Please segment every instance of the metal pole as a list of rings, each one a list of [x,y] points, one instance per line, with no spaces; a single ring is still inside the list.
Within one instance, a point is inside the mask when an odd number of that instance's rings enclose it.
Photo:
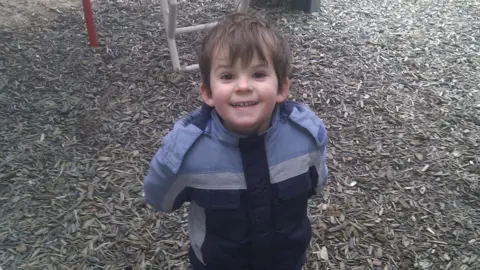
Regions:
[[[167,42],[172,62],[173,68],[176,71],[181,70],[181,68],[175,39],[176,19],[176,0],[175,3],[175,9],[174,13],[175,16],[171,13],[169,0],[162,0],[161,3],[162,10],[164,21],[165,28],[167,36]]]
[[[85,19],[88,34],[89,38],[90,44],[93,47],[97,47],[98,43],[96,35],[96,30],[95,28],[93,14],[90,0],[82,0]]]

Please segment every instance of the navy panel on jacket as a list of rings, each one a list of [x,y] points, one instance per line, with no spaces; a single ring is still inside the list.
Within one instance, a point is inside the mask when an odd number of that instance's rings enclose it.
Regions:
[[[273,241],[274,233],[272,230],[273,225],[272,214],[272,188],[270,182],[269,169],[265,146],[265,136],[254,135],[249,137],[240,139],[239,144],[239,149],[242,159],[244,174],[247,186],[246,197],[250,220],[251,236],[250,234],[251,248],[251,256],[254,263],[254,269],[273,270]]]

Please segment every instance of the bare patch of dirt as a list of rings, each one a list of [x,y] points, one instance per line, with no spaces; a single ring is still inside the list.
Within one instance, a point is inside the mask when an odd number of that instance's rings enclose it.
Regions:
[[[17,26],[25,26],[29,24],[34,16],[39,14],[42,18],[47,20],[55,17],[65,9],[77,8],[81,7],[81,1],[67,0],[2,0],[0,3],[0,27]]]

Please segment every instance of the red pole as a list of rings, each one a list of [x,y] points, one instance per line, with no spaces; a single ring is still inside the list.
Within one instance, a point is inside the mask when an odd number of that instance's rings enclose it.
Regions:
[[[83,0],[83,5],[85,20],[89,37],[90,44],[93,48],[98,46],[98,44],[94,22],[92,9],[90,0]]]

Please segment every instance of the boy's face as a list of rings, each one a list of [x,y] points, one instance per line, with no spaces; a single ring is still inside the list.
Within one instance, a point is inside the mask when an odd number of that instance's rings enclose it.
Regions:
[[[235,132],[243,134],[262,133],[269,127],[273,111],[276,104],[284,101],[288,95],[289,87],[289,82],[287,78],[279,89],[278,80],[272,62],[268,58],[268,65],[263,64],[257,55],[255,54],[248,66],[243,64],[239,58],[233,65],[229,67],[227,54],[224,52],[216,55],[212,60],[210,76],[211,96],[207,91],[206,85],[202,84],[200,88],[203,100],[210,106],[214,107],[222,119],[223,123],[226,128]]]

